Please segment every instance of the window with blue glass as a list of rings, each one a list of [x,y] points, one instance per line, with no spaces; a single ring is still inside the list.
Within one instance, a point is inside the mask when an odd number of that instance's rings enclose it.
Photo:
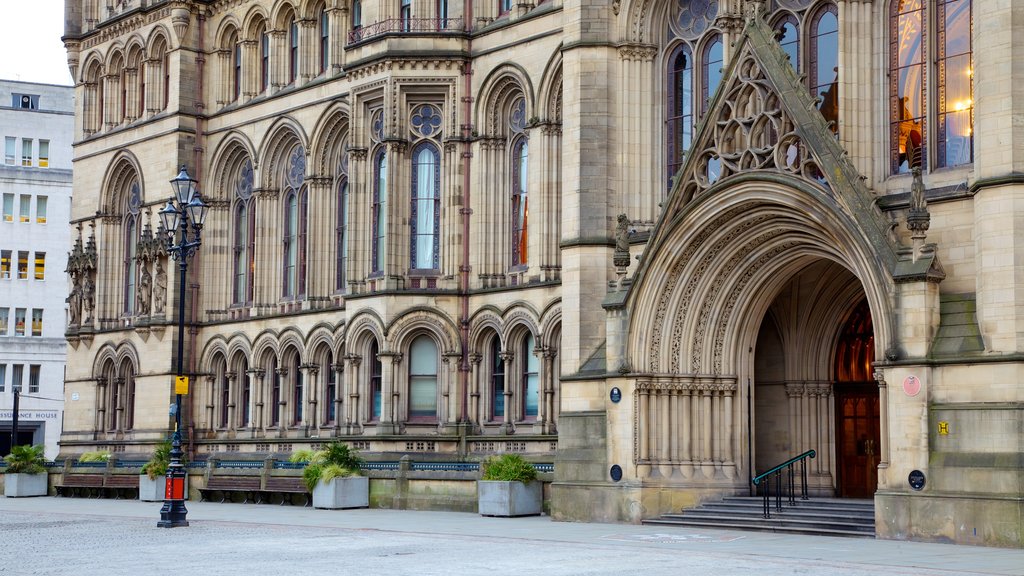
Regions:
[[[818,98],[818,109],[827,121],[832,123],[831,130],[838,135],[838,113],[839,109],[838,90],[838,23],[836,5],[827,5],[818,10],[811,20],[810,53],[811,57],[810,76],[812,97]]]
[[[329,424],[334,424],[336,420],[336,409],[335,400],[337,396],[337,372],[334,368],[333,363],[333,356],[331,352],[327,351],[320,369],[323,374],[325,379],[323,404],[324,406],[324,423]]]
[[[387,178],[387,159],[385,151],[381,149],[376,153],[373,164],[374,170],[374,176],[373,193],[371,209],[372,237],[371,258],[373,274],[383,274],[387,247],[386,243],[387,237],[387,201],[388,197]]]
[[[702,113],[706,111],[717,89],[722,77],[724,60],[722,38],[720,34],[715,34],[706,42],[702,57]]]
[[[290,84],[295,82],[298,73],[299,37],[297,21],[292,16],[288,30],[289,53],[288,62],[288,83]]]
[[[329,41],[330,37],[329,16],[325,9],[321,7],[318,13],[319,29],[320,33],[319,44],[319,73],[323,74],[327,69],[329,61]]]
[[[780,45],[789,58],[790,63],[797,72],[801,69],[800,49],[798,23],[796,17],[791,14],[784,14],[775,24],[776,37]]]
[[[667,165],[668,175],[667,182],[671,185],[672,179],[681,167],[685,154],[692,142],[694,122],[693,111],[693,60],[689,47],[681,43],[671,52],[669,76],[667,132],[668,136]]]
[[[379,357],[379,348],[376,340],[373,340],[370,345],[369,352],[369,369],[370,409],[370,421],[379,421],[382,413],[382,363]]]
[[[490,357],[491,371],[490,375],[491,385],[491,405],[490,416],[492,421],[503,420],[505,411],[505,363],[501,353],[501,345],[499,337],[496,334],[492,339],[490,349]]]
[[[522,388],[522,404],[524,420],[534,419],[538,416],[539,398],[539,360],[534,353],[534,338],[533,334],[528,334],[523,338],[520,353],[520,364],[522,368],[521,380]]]
[[[294,425],[298,425],[302,423],[305,394],[304,385],[304,376],[301,368],[298,354],[296,352],[292,358],[291,366],[289,371],[291,375],[293,383],[292,390],[292,420]]]

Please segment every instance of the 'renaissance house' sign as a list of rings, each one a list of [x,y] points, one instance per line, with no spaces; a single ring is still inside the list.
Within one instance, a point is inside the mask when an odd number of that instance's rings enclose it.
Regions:
[[[59,418],[59,411],[55,410],[19,410],[19,420],[55,420]],[[13,420],[13,410],[0,410],[0,420]]]

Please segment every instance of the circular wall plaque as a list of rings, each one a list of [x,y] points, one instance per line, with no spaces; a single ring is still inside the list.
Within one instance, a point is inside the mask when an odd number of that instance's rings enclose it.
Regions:
[[[912,397],[917,395],[921,391],[922,384],[919,378],[914,375],[908,375],[903,381],[903,387],[904,391],[907,395]]]
[[[610,476],[613,481],[617,482],[621,480],[622,476],[622,468],[618,465],[613,465],[610,469]]]
[[[610,398],[613,403],[619,403],[621,400],[621,390],[617,387],[613,387],[610,391]]]
[[[908,477],[908,481],[912,489],[918,491],[922,490],[925,485],[926,481],[924,473],[918,470],[913,470]]]

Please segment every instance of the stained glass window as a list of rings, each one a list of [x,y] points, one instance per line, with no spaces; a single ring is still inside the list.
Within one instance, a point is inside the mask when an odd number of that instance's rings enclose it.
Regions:
[[[906,173],[914,166],[926,167],[927,163],[925,132],[926,126],[926,17],[924,0],[896,0],[891,4],[890,41],[890,106],[891,168],[893,173]]]
[[[512,163],[513,163],[512,178],[512,266],[522,266],[528,264],[528,146],[528,140],[524,137],[519,137],[513,145]]]
[[[973,162],[973,114],[972,15],[972,0],[938,0],[937,7],[938,41],[938,153],[937,158],[939,166],[953,166]]]
[[[826,121],[832,122],[832,131],[838,135],[838,113],[839,109],[838,94],[838,28],[837,10],[835,5],[825,5],[812,20],[810,41],[812,64],[810,73],[811,77],[811,97],[820,98],[818,108]]]

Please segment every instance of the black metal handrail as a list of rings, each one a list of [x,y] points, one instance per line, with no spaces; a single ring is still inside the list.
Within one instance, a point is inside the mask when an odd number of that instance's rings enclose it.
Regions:
[[[792,506],[796,505],[795,494],[794,464],[801,463],[801,500],[809,500],[806,464],[807,458],[816,458],[816,451],[812,449],[805,452],[784,462],[753,478],[752,483],[757,487],[764,480],[763,495],[763,508],[764,518],[770,518],[771,480],[775,478],[775,490],[776,510],[782,512],[783,471],[788,471],[788,504]]]

